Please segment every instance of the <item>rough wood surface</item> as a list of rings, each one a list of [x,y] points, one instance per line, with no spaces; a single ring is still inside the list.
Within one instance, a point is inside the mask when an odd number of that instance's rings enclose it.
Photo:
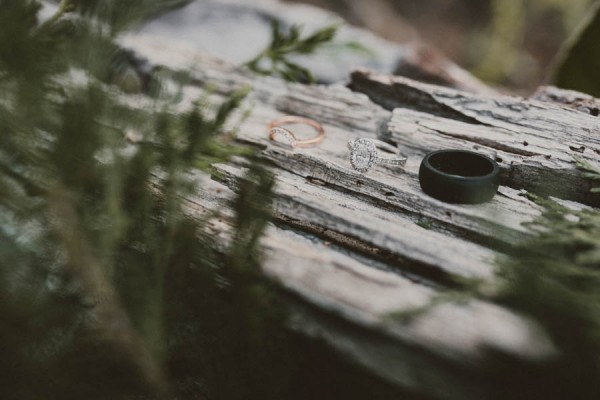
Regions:
[[[368,95],[375,102],[389,109],[394,109],[394,116],[390,125],[390,139],[420,155],[428,151],[450,147],[476,149],[494,156],[501,166],[504,174],[504,183],[512,187],[595,205],[599,204],[600,196],[589,193],[590,182],[585,180],[575,168],[575,157],[596,163],[600,157],[600,118],[556,104],[507,96],[478,95],[420,83],[399,77],[393,77],[365,70],[357,70],[352,75],[351,87]]]
[[[384,209],[323,186],[311,184],[302,178],[282,171],[278,175],[276,192],[277,196],[275,208],[278,218],[289,224],[339,241],[375,256],[385,256],[388,262],[404,265],[406,270],[417,270],[420,275],[443,279],[449,274],[469,278],[489,279],[493,274],[491,266],[495,255],[492,251],[468,242],[425,229],[401,214]],[[232,189],[237,189],[237,180],[244,178],[243,171],[235,167],[222,165],[217,167],[217,179],[225,183]],[[448,254],[452,254],[452,258],[448,259]]]
[[[492,304],[473,299],[443,300],[444,290],[402,275],[396,271],[377,269],[369,260],[298,233],[271,225],[262,241],[264,253],[263,266],[264,273],[300,299],[290,299],[291,328],[325,341],[358,363],[393,383],[442,398],[479,398],[491,388],[486,380],[487,371],[479,369],[489,350],[502,351],[533,360],[552,356],[554,349],[545,334],[529,320]],[[209,221],[209,232],[227,242],[230,230],[227,202],[234,193],[215,182],[207,181],[205,176],[198,175],[198,185],[204,189],[193,199],[188,199],[190,213],[201,218],[217,209],[222,213]]]
[[[551,86],[542,86],[531,97],[531,99],[542,101],[555,103],[567,106],[596,117],[600,116],[600,100],[589,95],[571,90],[566,90]]]
[[[239,141],[256,147],[276,177],[275,222],[263,240],[264,272],[282,287],[291,311],[291,326],[302,333],[322,339],[366,369],[388,381],[437,398],[483,398],[498,387],[485,362],[489,349],[531,361],[553,356],[553,346],[535,324],[509,310],[468,297],[461,301],[450,300],[447,294],[460,292],[465,280],[483,280],[492,290],[496,282],[494,260],[531,234],[525,224],[539,215],[541,210],[519,192],[522,188],[595,205],[596,199],[586,193],[587,185],[575,168],[573,154],[597,163],[600,149],[599,120],[592,115],[550,102],[492,95],[475,95],[362,70],[353,73],[351,89],[341,86],[306,86],[258,76],[212,59],[178,43],[137,34],[122,41],[151,65],[190,71],[193,81],[181,91],[187,104],[209,87],[215,98],[247,85],[252,88],[243,108],[248,118],[231,126]],[[442,147],[473,148],[494,156],[503,167],[504,179],[496,197],[488,204],[469,206],[447,204],[426,196],[420,189],[416,175],[422,154]],[[244,178],[244,161],[238,160],[216,166],[212,184],[200,175],[198,196],[188,199],[190,214],[199,216],[218,209],[224,217],[210,222],[209,229],[226,243],[228,239],[227,201]],[[381,138],[395,143],[410,157],[406,167],[398,169],[379,167],[362,176],[350,169],[346,140],[359,137]],[[286,114],[303,115],[320,121],[327,135],[320,147],[297,150],[268,140],[266,125],[270,120]]]

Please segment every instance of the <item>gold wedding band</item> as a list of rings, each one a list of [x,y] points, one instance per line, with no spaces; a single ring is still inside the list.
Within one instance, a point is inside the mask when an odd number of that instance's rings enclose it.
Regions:
[[[288,141],[292,147],[310,147],[319,144],[323,139],[325,134],[322,125],[312,119],[296,116],[284,116],[270,122],[268,126],[269,139],[275,141],[276,136],[280,135]],[[317,135],[311,138],[305,139],[298,139],[293,132],[288,129],[281,127],[283,125],[293,125],[295,124],[300,124],[307,125],[314,129],[317,133]]]

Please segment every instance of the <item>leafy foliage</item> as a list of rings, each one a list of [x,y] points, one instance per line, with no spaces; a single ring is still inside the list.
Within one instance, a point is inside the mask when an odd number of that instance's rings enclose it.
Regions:
[[[576,159],[577,166],[582,172],[584,177],[594,182],[596,181],[600,181],[600,168],[593,165],[587,161],[582,159]],[[592,193],[600,193],[600,187],[593,187],[591,190]]]
[[[525,370],[514,365],[505,372],[512,389],[510,398],[530,398],[531,394],[547,399],[580,398],[598,398],[600,394],[600,300],[600,214],[596,209],[571,210],[553,201],[530,195],[531,199],[544,207],[543,216],[529,225],[538,235],[518,248],[513,257],[504,258],[500,264],[500,272],[506,283],[495,300],[532,317],[546,329],[559,352],[554,360],[542,365],[530,366]]]
[[[270,45],[256,57],[246,63],[247,67],[256,72],[265,75],[279,76],[289,81],[296,82],[314,82],[314,78],[310,71],[290,59],[292,55],[304,55],[314,53],[319,47],[331,42],[334,38],[338,28],[334,25],[328,26],[318,30],[302,38],[302,31],[300,26],[294,25],[290,28],[288,33],[285,32],[278,21],[273,20],[271,24],[272,33],[272,37]]]
[[[116,45],[116,35],[154,13],[179,3],[171,1],[147,0],[139,2],[78,0],[62,2],[53,18],[40,22],[38,1],[0,0],[0,141],[0,385],[0,398],[10,400],[59,399],[245,399],[364,398],[370,396],[389,398],[398,392],[343,362],[322,345],[291,333],[285,326],[287,316],[280,304],[281,293],[260,276],[258,243],[269,219],[273,178],[249,149],[235,144],[229,127],[248,90],[244,88],[218,103],[201,99],[184,107],[182,84],[191,81],[183,72],[142,73],[134,55]],[[233,154],[246,156],[250,172],[228,207],[233,210],[231,239],[225,248],[208,233],[207,220],[221,217],[212,213],[204,221],[187,217],[184,199],[206,189],[196,178],[198,169],[208,169],[212,162],[223,161]],[[315,47],[322,37],[318,35],[301,45],[305,52]]]
[[[245,96],[244,90],[217,105],[197,102],[189,109],[179,112],[181,98],[159,82],[139,87],[139,96],[129,97],[118,84],[123,70],[137,74],[133,60],[112,41],[117,32],[156,9],[149,7],[136,8],[125,2],[62,1],[55,16],[42,23],[37,17],[41,6],[35,1],[0,0],[2,30],[0,34],[0,194],[0,353],[0,392],[5,399],[82,398],[170,397],[169,363],[176,357],[170,346],[181,331],[171,329],[180,307],[193,310],[196,321],[189,321],[197,330],[201,319],[210,320],[209,311],[189,304],[190,298],[181,298],[179,303],[166,303],[173,290],[191,290],[187,276],[203,271],[196,287],[211,288],[212,295],[225,299],[221,310],[241,311],[228,303],[231,298],[244,298],[244,308],[256,305],[254,290],[258,287],[256,246],[268,219],[270,176],[257,163],[251,165],[251,178],[233,207],[238,211],[231,248],[225,255],[217,253],[211,238],[203,234],[202,225],[186,217],[182,200],[199,189],[191,174],[197,165],[206,166],[206,160],[223,160],[232,154],[253,154],[232,144],[224,126]],[[235,289],[225,293],[214,283],[224,277]],[[70,11],[82,12],[87,18],[64,18]],[[176,82],[180,77],[167,75],[163,79]],[[248,330],[242,319],[236,328]],[[156,6],[173,3],[153,1]]]

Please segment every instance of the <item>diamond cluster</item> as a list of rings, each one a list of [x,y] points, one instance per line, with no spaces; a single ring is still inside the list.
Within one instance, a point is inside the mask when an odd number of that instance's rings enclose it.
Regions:
[[[275,136],[282,136],[290,145],[294,146],[296,142],[296,138],[294,136],[289,130],[283,128],[277,127],[275,127],[271,129],[269,133],[271,138],[275,139]]]
[[[349,143],[350,149],[350,159],[352,167],[357,171],[361,173],[367,172],[377,160],[377,152],[375,144],[370,139],[360,138]]]

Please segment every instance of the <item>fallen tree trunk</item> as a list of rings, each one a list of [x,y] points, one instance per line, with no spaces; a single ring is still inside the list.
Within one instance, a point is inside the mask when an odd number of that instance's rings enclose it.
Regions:
[[[521,194],[525,190],[569,200],[566,204],[573,207],[598,206],[598,195],[589,194],[589,184],[575,167],[575,156],[593,163],[600,159],[600,120],[593,114],[597,100],[586,99],[593,106],[574,106],[560,96],[539,94],[531,99],[485,94],[473,94],[364,70],[353,72],[350,87],[290,84],[277,79],[261,77],[214,60],[176,43],[137,33],[123,42],[151,65],[190,71],[193,80],[181,92],[190,102],[200,89],[210,88],[214,96],[227,95],[240,88],[252,87],[246,102],[247,117],[236,128],[238,141],[255,146],[276,177],[275,224],[263,239],[264,273],[291,295],[285,298],[291,313],[290,328],[323,340],[371,373],[394,384],[437,398],[480,398],[502,389],[507,382],[495,378],[486,358],[489,353],[502,353],[531,363],[553,357],[555,350],[544,332],[534,322],[505,308],[466,296],[459,301],[448,299],[449,290],[456,294],[465,289],[464,281],[477,280],[495,286],[494,261],[532,234],[526,224],[540,215],[540,208]],[[502,166],[503,180],[497,196],[487,204],[471,206],[445,204],[422,193],[416,176],[422,155],[441,148],[470,148],[491,155]],[[244,161],[236,159],[229,164],[214,165],[213,183],[198,175],[199,193],[188,200],[190,214],[199,217],[218,209],[222,218],[212,220],[208,229],[227,243],[229,230],[227,200],[245,177]],[[358,137],[380,138],[395,143],[410,158],[402,172],[380,167],[362,176],[350,169],[346,141]],[[319,147],[295,150],[269,141],[266,128],[269,121],[286,114],[302,115],[322,122],[327,136]],[[553,88],[544,93],[557,93]]]

